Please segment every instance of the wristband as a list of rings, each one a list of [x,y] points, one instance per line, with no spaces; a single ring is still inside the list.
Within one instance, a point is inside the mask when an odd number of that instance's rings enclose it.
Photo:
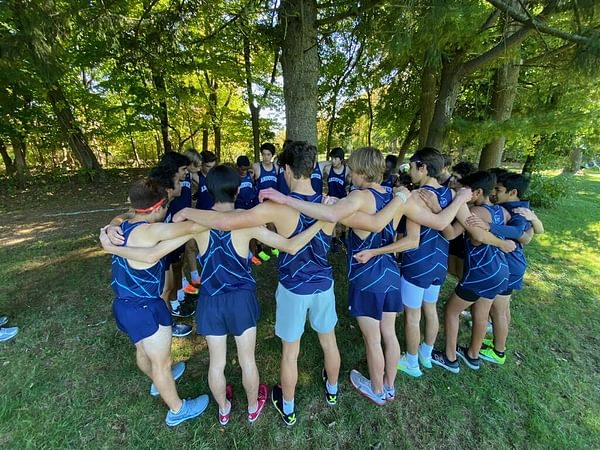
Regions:
[[[402,203],[406,203],[408,197],[407,196],[403,191],[397,191],[394,195],[399,198],[401,199]]]

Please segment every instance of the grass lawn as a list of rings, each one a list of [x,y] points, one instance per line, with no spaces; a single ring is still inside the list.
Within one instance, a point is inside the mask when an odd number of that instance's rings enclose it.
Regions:
[[[6,314],[22,329],[15,340],[0,345],[0,449],[93,448],[192,448],[196,449],[345,448],[600,448],[600,242],[600,173],[576,177],[576,196],[560,209],[536,211],[545,224],[546,234],[535,238],[527,250],[530,265],[524,290],[515,295],[507,364],[501,368],[486,364],[478,373],[463,367],[457,376],[436,367],[417,380],[398,374],[396,402],[379,409],[357,395],[351,387],[347,376],[352,367],[366,371],[366,359],[358,326],[346,313],[346,263],[342,256],[333,258],[340,321],[336,332],[342,357],[341,397],[336,408],[327,407],[322,396],[320,373],[322,358],[316,335],[309,330],[302,341],[296,402],[299,421],[295,428],[285,429],[272,405],[256,423],[250,426],[245,419],[245,400],[233,342],[229,346],[227,375],[237,392],[231,423],[224,429],[217,424],[217,407],[213,400],[204,416],[171,430],[164,424],[165,405],[148,394],[150,383],[135,365],[133,349],[125,335],[118,333],[111,314],[110,259],[99,250],[98,229],[120,211],[102,209],[123,209],[131,173],[122,173],[92,185],[73,180],[35,181],[26,192],[0,187],[0,314]],[[262,309],[256,353],[262,381],[272,384],[278,381],[280,342],[274,335],[274,294],[276,274],[273,261],[255,269]],[[204,339],[196,336],[173,341],[173,359],[188,361],[188,370],[177,386],[183,398],[208,392],[207,375],[208,355]],[[456,282],[449,279],[440,298],[445,300]],[[462,342],[466,342],[468,331],[465,323],[461,326]],[[84,210],[100,210],[93,213],[60,215]],[[402,320],[398,320],[398,336],[403,336]]]

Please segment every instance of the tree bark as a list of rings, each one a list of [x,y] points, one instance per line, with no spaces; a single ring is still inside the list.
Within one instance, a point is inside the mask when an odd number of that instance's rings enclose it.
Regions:
[[[0,153],[2,157],[4,163],[5,165],[7,175],[11,175],[15,172],[15,168],[12,160],[9,155],[7,151],[6,145],[3,139],[0,138]]]
[[[65,96],[61,86],[57,81],[54,84],[47,86],[48,94],[48,98],[51,104],[53,111],[57,118],[62,132],[66,139],[74,155],[82,167],[97,172],[101,172],[101,167],[95,155],[91,149],[82,131],[76,123],[70,105]]]
[[[409,149],[411,144],[416,138],[421,136],[420,131],[416,126],[418,120],[419,114],[417,113],[414,117],[410,124],[406,135],[400,147],[398,155],[398,164],[402,164],[403,161]]]
[[[580,171],[582,164],[583,152],[581,147],[574,147],[570,155],[569,162],[569,166],[564,169],[564,173],[574,174]]]
[[[16,172],[17,181],[20,186],[24,185],[27,173],[26,156],[26,143],[23,135],[17,133],[10,137],[14,155],[14,164]]]
[[[260,125],[259,121],[260,111],[260,106],[256,105],[255,98],[252,86],[251,55],[250,41],[248,37],[244,35],[244,58],[246,81],[246,88],[247,92],[249,109],[250,109],[253,140],[253,147],[254,159],[258,162],[260,159]]]
[[[319,63],[317,47],[317,0],[282,0],[279,9],[279,23],[282,40],[282,53],[281,60],[284,84],[283,90],[286,109],[286,130],[288,139],[306,141],[310,144],[317,145],[317,124]]]
[[[208,128],[204,128],[202,131],[202,151],[206,151],[208,150],[208,146],[209,136]]]
[[[374,118],[372,99],[372,93],[370,87],[368,84],[364,87],[366,88],[368,105],[368,115],[369,119],[368,134],[367,136],[368,140],[368,146],[371,147],[372,145],[372,133]]]
[[[138,168],[141,167],[139,156],[136,148],[135,141],[132,135],[130,135],[130,141],[133,155],[136,162],[136,165]]]
[[[437,81],[433,66],[427,62],[429,60],[426,55],[426,62],[423,69],[421,80],[420,114],[419,144],[419,148],[423,148],[426,144],[430,126],[433,118],[435,107]]]
[[[154,86],[158,94],[159,102],[159,113],[160,126],[163,144],[164,153],[170,152],[173,149],[169,138],[169,119],[167,102],[166,101],[167,95],[165,82],[163,74],[159,72],[156,68],[152,67],[152,78]]]
[[[512,62],[508,62],[496,70],[491,106],[493,118],[496,122],[501,123],[510,119],[517,91],[520,65]],[[499,167],[501,163],[506,137],[504,136],[498,136],[486,145],[483,149],[480,156],[479,167],[480,170],[486,170],[493,167]]]

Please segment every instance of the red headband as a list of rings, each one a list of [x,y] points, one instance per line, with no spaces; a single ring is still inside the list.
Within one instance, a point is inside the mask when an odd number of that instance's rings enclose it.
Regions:
[[[153,205],[147,208],[143,209],[135,209],[136,214],[137,213],[150,213],[157,209],[161,207],[166,203],[166,200],[167,199],[163,198]]]

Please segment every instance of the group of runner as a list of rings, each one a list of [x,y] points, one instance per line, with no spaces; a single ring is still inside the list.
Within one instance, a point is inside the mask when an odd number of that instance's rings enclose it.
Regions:
[[[453,165],[435,148],[422,148],[409,159],[408,174],[395,174],[397,160],[369,147],[353,151],[346,161],[343,148],[332,149],[327,162],[318,162],[316,148],[304,142],[288,141],[274,163],[275,145],[268,143],[261,145],[261,161],[251,166],[247,156],[239,156],[235,166],[218,165],[212,152],[167,153],[148,178],[133,185],[128,195],[133,209],[102,229],[100,239],[105,250],[113,255],[114,315],[118,326],[135,345],[137,365],[153,382],[151,393],[161,396],[169,408],[165,422],[171,427],[203,413],[209,402],[207,394],[182,401],[174,385],[185,369],[184,362],[171,366],[172,315],[195,314],[196,332],[206,337],[210,358],[207,381],[218,408],[218,422],[225,426],[230,418],[233,389],[224,376],[227,335],[235,336],[250,423],[258,419],[269,397],[269,386],[261,384],[254,354],[259,307],[251,265],[277,258],[277,277],[275,333],[282,341],[280,382],[270,389],[270,399],[286,425],[296,424],[295,391],[298,376],[297,361],[307,317],[319,340],[323,353],[323,388],[326,404],[337,404],[341,358],[334,333],[337,322],[333,275],[327,253],[345,248],[348,255],[348,312],[356,318],[365,343],[368,377],[352,369],[350,383],[360,394],[379,406],[394,400],[396,370],[417,378],[435,364],[457,374],[460,369],[458,357],[471,369],[480,369],[480,359],[504,365],[512,290],[521,288],[526,265],[522,246],[544,227],[522,198],[529,184],[523,176],[505,171],[477,171],[469,162]],[[445,350],[434,350],[439,325],[436,303],[449,268],[460,280],[444,309]],[[458,345],[459,315],[470,307],[472,315],[472,331],[469,346]],[[405,312],[406,351],[402,355],[394,324],[399,312]],[[196,289],[200,290],[191,310],[186,298]],[[485,340],[489,317],[493,324],[493,339]],[[423,340],[420,328],[421,310],[425,326]]]

